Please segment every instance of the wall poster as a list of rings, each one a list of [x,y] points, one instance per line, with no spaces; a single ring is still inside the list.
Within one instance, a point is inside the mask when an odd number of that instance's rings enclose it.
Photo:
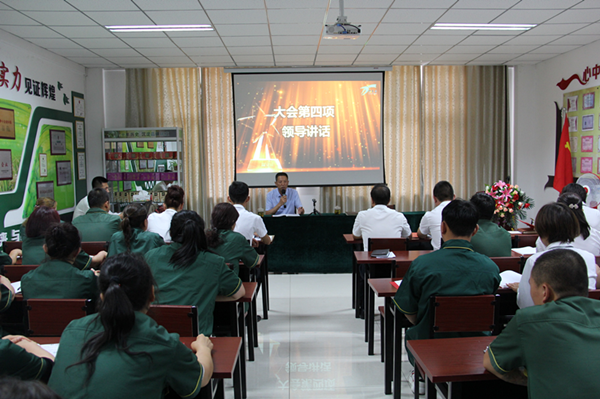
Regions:
[[[66,135],[65,131],[59,130],[50,130],[50,139],[51,155],[66,155],[67,149],[66,139]]]
[[[5,139],[16,139],[15,124],[15,120],[14,109],[0,108],[0,138]]]
[[[12,153],[10,149],[0,149],[0,180],[12,180],[13,176],[12,171]]]
[[[573,167],[573,171],[575,179],[585,173],[593,173],[600,174],[600,98],[596,93],[600,90],[600,86],[597,86],[563,94],[563,105],[567,111],[567,116],[569,123],[570,145]]]
[[[56,181],[57,186],[69,185],[72,184],[71,167],[71,161],[56,161],[56,169],[57,183]]]

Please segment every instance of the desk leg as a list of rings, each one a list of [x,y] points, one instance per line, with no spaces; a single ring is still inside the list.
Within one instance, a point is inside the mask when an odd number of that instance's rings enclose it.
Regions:
[[[363,309],[365,324],[365,342],[369,342],[368,329],[369,312],[370,308],[369,299],[370,288],[368,285],[368,280],[370,275],[369,271],[370,269],[369,265],[366,265],[365,270],[362,291],[363,289]]]
[[[234,369],[233,377],[234,399],[242,399],[242,387],[241,364],[241,359],[238,353],[238,360]]]
[[[393,343],[394,348],[393,363],[393,399],[401,399],[401,383],[402,378],[401,374],[402,366],[402,348],[403,344],[402,333],[402,315],[395,309],[393,309],[394,315],[394,329],[393,334],[394,338]],[[386,319],[389,317],[386,313]]]
[[[356,260],[356,258],[352,255],[353,259],[352,264],[352,308],[355,309],[355,318],[358,318],[358,309],[356,292],[357,290],[357,275],[356,275],[358,271]]]
[[[255,361],[254,355],[254,351],[255,333],[254,326],[256,325],[255,304],[254,300],[249,303],[248,310],[248,320],[246,321],[247,325],[247,336],[248,358],[249,361]]]
[[[237,307],[238,311],[237,326],[238,330],[238,334],[237,336],[242,338],[242,344],[240,350],[241,378],[242,398],[244,399],[247,397],[246,376],[246,347],[247,343],[245,337],[245,325],[244,306],[243,302],[239,302]]]
[[[386,297],[385,300],[384,334],[384,367],[385,373],[384,373],[385,395],[392,394],[393,365],[393,357],[394,353],[393,349],[394,321],[394,311],[392,307],[392,302],[390,297]]]
[[[375,295],[373,290],[370,286],[366,286],[368,287],[368,294],[369,298],[368,303],[369,308],[368,309],[368,317],[367,321],[368,325],[367,333],[368,349],[368,355],[374,355],[374,329],[375,307]]]
[[[257,308],[256,297],[252,300],[251,305],[251,307],[253,315],[252,319],[253,335],[252,333],[253,340],[252,338],[253,347],[256,348],[258,347],[258,340],[257,313]]]
[[[437,395],[435,384],[430,381],[427,377],[421,375],[419,368],[415,363],[415,385],[414,390],[415,388],[414,398],[419,399],[420,397],[418,392],[419,388],[419,381],[421,378],[425,378],[426,388],[425,395],[426,399],[436,399]]]

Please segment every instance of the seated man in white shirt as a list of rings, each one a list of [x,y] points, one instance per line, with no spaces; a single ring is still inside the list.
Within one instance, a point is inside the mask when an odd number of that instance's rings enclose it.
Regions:
[[[267,246],[271,243],[271,239],[268,233],[262,218],[255,214],[246,210],[245,207],[250,200],[249,193],[249,189],[246,183],[239,181],[234,181],[229,187],[229,192],[228,201],[232,203],[240,215],[233,230],[241,234],[254,245],[257,244],[253,238],[256,237],[260,237],[260,241]]]
[[[440,181],[434,186],[433,195],[435,207],[432,211],[426,212],[421,220],[417,235],[422,239],[431,238],[431,243],[434,250],[438,250],[441,246],[441,242],[442,236],[441,232],[442,212],[446,205],[448,205],[455,197],[452,185],[446,181]]]
[[[85,215],[90,208],[88,201],[87,196],[80,200],[75,209],[73,215],[73,220],[80,216]],[[92,181],[92,189],[99,188],[103,189],[110,194],[110,189],[108,181],[105,177],[101,176],[96,176]],[[108,214],[118,215],[118,213],[114,213],[109,211]]]
[[[582,186],[576,183],[572,183],[565,185],[561,192],[561,195],[567,193],[575,193],[580,197],[583,202],[583,211],[587,222],[589,226],[597,230],[600,230],[600,211],[591,207],[587,206],[586,201],[587,197],[587,193],[586,189]]]
[[[368,242],[369,238],[405,238],[411,236],[411,228],[403,214],[387,207],[391,197],[390,189],[385,184],[378,184],[371,189],[372,208],[359,212],[355,220],[353,228],[353,236],[358,239],[362,237],[363,241],[364,250],[368,252]]]

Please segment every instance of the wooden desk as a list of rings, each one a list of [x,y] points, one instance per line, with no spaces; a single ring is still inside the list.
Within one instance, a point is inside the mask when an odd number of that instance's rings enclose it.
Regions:
[[[246,267],[244,263],[240,262],[239,266],[245,268],[244,274],[240,269],[240,278],[246,282],[254,282],[258,281],[257,291],[262,290],[263,319],[267,320],[268,318],[269,299],[268,286],[268,263],[265,255],[261,254],[255,267],[251,269]],[[257,279],[257,274],[261,275]]]
[[[212,356],[214,367],[211,383],[202,389],[199,398],[224,398],[223,379],[233,378],[234,392],[235,398],[238,399],[242,398],[241,385],[241,369],[238,361],[242,339],[238,337],[210,337],[213,344]],[[37,337],[34,341],[40,344],[54,344],[59,343],[60,337]],[[195,341],[196,337],[180,337],[180,341],[187,347],[191,349],[191,343]]]
[[[358,268],[356,258],[352,255],[352,308],[355,309],[355,318],[359,318],[362,307],[361,305],[357,303],[357,290],[358,278],[357,280]],[[358,239],[354,238],[353,234],[343,234],[344,239],[347,244],[352,246],[353,251],[363,251],[363,242],[362,238]]]
[[[436,398],[434,383],[442,392],[446,391],[448,399],[468,396],[462,394],[461,383],[479,381],[495,381],[504,385],[497,377],[487,371],[483,366],[483,351],[496,337],[472,337],[468,338],[458,338],[415,340],[407,341],[407,347],[414,357],[416,371],[420,367],[427,377],[426,392],[426,398]],[[507,393],[505,389],[501,389],[504,395],[511,398],[520,397],[519,393],[524,394],[523,398],[527,398],[527,387],[520,387],[506,383],[506,389],[517,391],[516,395]],[[457,382],[458,387],[452,385]],[[490,389],[490,394],[494,393]]]

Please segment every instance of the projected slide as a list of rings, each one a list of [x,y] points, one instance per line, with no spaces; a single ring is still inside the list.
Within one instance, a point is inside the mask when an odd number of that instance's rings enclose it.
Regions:
[[[275,172],[284,171],[290,175],[291,186],[372,184],[383,182],[382,135],[381,123],[383,73],[368,73],[273,74],[234,74],[236,146],[236,179],[244,181],[251,186],[273,186]]]

